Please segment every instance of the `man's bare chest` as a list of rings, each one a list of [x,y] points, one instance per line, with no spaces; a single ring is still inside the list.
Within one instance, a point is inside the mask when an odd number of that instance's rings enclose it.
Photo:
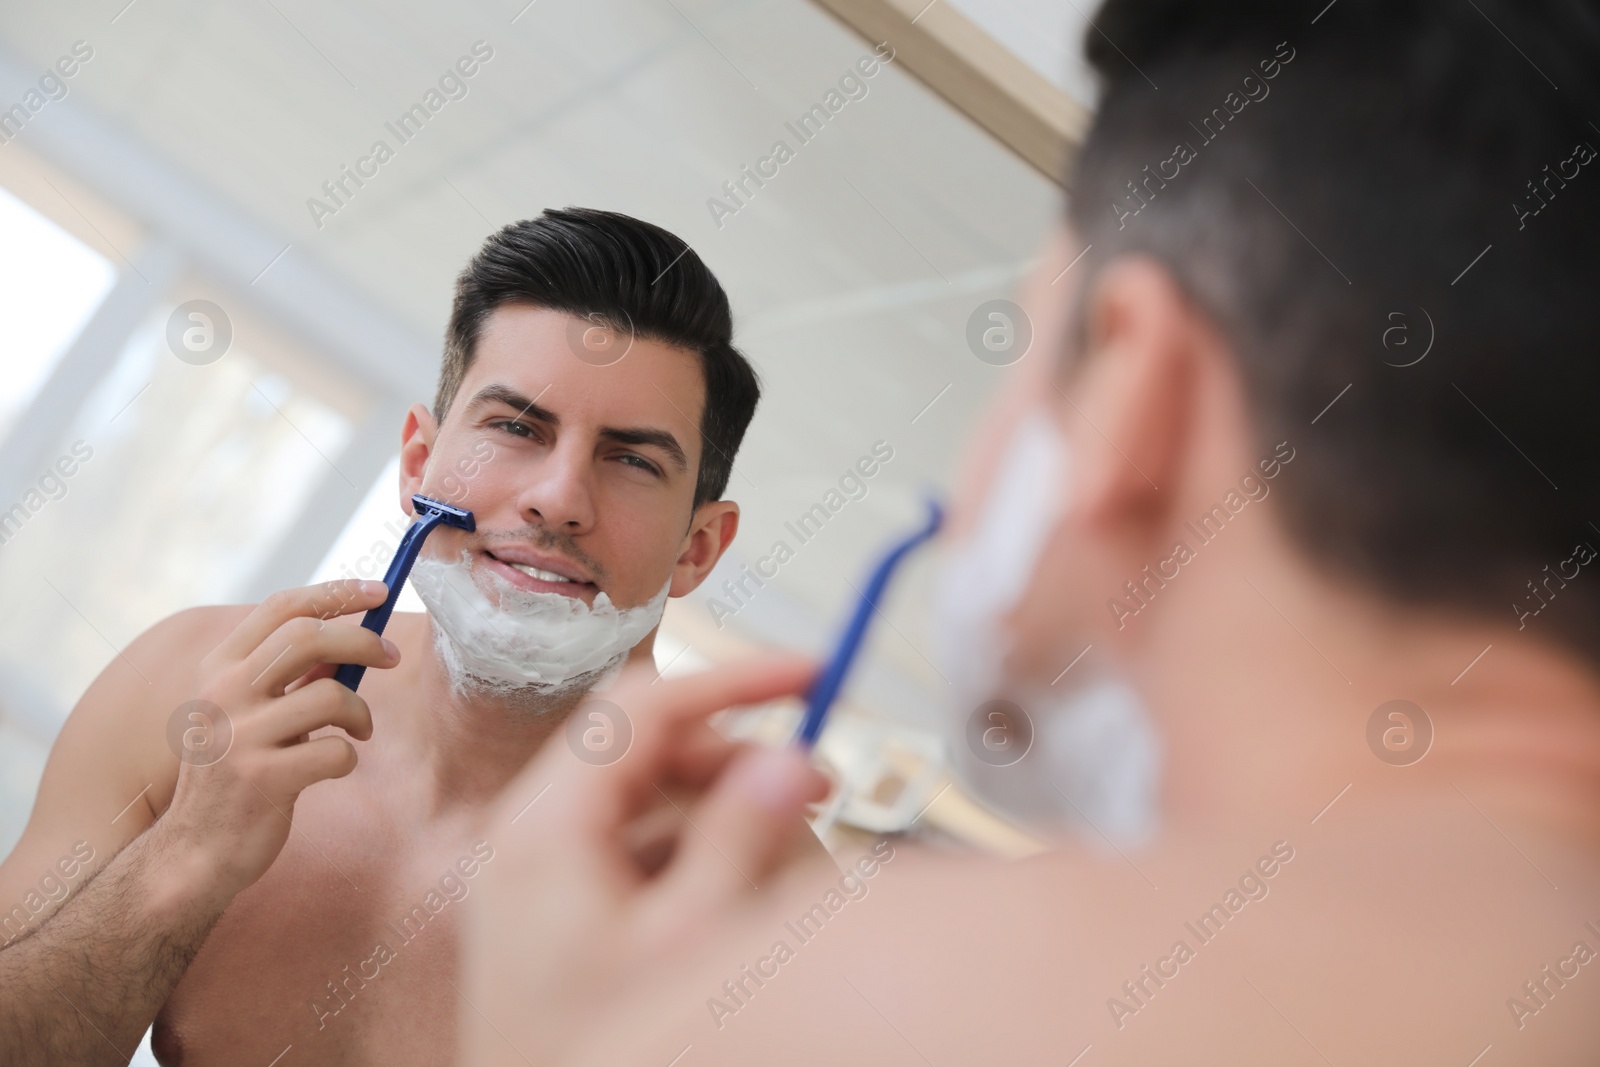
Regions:
[[[164,1063],[188,1066],[238,1062],[321,1063],[437,1064],[452,1061],[459,996],[454,987],[461,904],[494,854],[492,844],[468,830],[409,829],[379,810],[359,782],[341,781],[302,795],[294,813],[294,832],[268,874],[233,900],[158,1017],[152,1045]]]

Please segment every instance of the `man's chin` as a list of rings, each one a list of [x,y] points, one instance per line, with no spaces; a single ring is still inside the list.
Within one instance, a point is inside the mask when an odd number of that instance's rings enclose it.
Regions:
[[[438,648],[453,692],[464,698],[476,701],[503,703],[509,710],[528,715],[563,714],[571,710],[593,690],[609,684],[620,671],[627,658],[623,652],[601,667],[574,676],[558,684],[538,682],[518,682],[486,677],[475,672],[464,661],[451,639],[435,626]]]

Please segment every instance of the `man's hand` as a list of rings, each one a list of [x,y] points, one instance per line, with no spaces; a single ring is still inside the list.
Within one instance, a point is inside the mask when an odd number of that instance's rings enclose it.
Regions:
[[[718,710],[803,692],[816,671],[813,662],[772,657],[675,679],[656,679],[650,669],[631,670],[601,698],[625,711],[635,731],[629,751],[610,766],[591,766],[562,744],[550,745],[508,788],[490,825],[509,826],[495,864],[468,909],[464,995],[479,1011],[463,1013],[463,1062],[478,1064],[564,1063],[580,1055],[577,1045],[604,1028],[600,1016],[628,1017],[629,987],[649,996],[650,979],[776,875],[803,825],[803,807],[827,793],[827,781],[801,753],[708,741],[705,719]],[[700,788],[700,799],[686,811],[668,859],[643,860],[629,827],[642,811],[659,802],[669,781]],[[583,718],[595,704],[580,706],[573,715]]]
[[[360,626],[328,625],[327,619],[378,606],[388,594],[382,582],[339,581],[275,593],[260,604],[200,664],[200,683],[192,715],[195,730],[211,745],[227,744],[226,753],[204,753],[183,757],[173,802],[156,827],[170,842],[197,854],[202,867],[215,875],[214,892],[226,900],[257,880],[275,860],[288,838],[292,809],[299,793],[313,783],[350,774],[358,761],[354,747],[342,736],[308,737],[312,732],[332,725],[361,741],[371,737],[373,726],[367,702],[331,677],[337,666],[346,662],[387,669],[399,663],[400,653],[392,643]]]
[[[99,729],[121,730],[130,749],[146,743],[149,729],[172,712],[165,700],[180,699],[191,722],[180,721],[179,767],[171,802],[161,816],[126,844],[49,917],[0,952],[0,1064],[119,1065],[128,1057],[234,896],[265,873],[286,842],[294,800],[311,783],[349,773],[355,762],[354,748],[344,737],[309,738],[312,732],[332,725],[359,739],[370,737],[373,725],[365,702],[330,678],[340,662],[392,668],[400,658],[390,645],[363,628],[325,620],[379,605],[387,593],[382,583],[350,581],[280,592],[256,607],[199,663],[177,656],[171,670],[183,683],[170,685],[159,705],[109,666],[76,711],[91,713],[75,732],[70,720],[50,764],[58,775],[90,762],[66,740],[91,736]],[[152,638],[152,656],[172,637]]]

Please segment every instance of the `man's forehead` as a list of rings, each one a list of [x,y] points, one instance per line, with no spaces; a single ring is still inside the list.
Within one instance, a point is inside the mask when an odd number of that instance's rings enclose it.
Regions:
[[[699,354],[639,336],[625,342],[626,352],[615,362],[600,366],[580,358],[572,349],[569,326],[593,327],[593,323],[562,312],[526,305],[501,305],[486,321],[458,396],[464,409],[489,387],[523,396],[549,411],[600,424],[647,421],[685,431],[680,436],[698,438],[706,392]],[[686,450],[699,443],[683,440]]]

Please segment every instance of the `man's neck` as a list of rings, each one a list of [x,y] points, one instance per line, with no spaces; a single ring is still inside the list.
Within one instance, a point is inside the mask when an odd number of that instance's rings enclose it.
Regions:
[[[439,814],[454,808],[479,808],[497,796],[509,780],[561,730],[569,716],[588,694],[582,689],[547,695],[530,690],[514,693],[471,687],[457,689],[436,647],[432,618],[423,614],[412,618],[412,655],[417,657],[414,672],[407,681],[414,691],[417,711],[411,740],[414,745],[419,785],[426,783],[425,801],[430,810]],[[652,659],[653,632],[629,653],[629,662]]]
[[[1310,820],[1333,801],[1352,808],[1430,794],[1441,803],[1471,804],[1497,823],[1502,817],[1591,841],[1600,839],[1600,680],[1588,666],[1540,636],[1467,618],[1463,613],[1409,611],[1317,575],[1291,556],[1240,543],[1163,591],[1165,612],[1152,612],[1129,625],[1151,626],[1139,648],[1143,684],[1170,752],[1163,804],[1173,824],[1247,821],[1264,816]],[[1369,737],[1369,722],[1381,706],[1396,699],[1420,706],[1432,738],[1421,759],[1381,758]],[[1384,729],[1400,728],[1394,740],[1405,743],[1405,720],[1380,715]]]

